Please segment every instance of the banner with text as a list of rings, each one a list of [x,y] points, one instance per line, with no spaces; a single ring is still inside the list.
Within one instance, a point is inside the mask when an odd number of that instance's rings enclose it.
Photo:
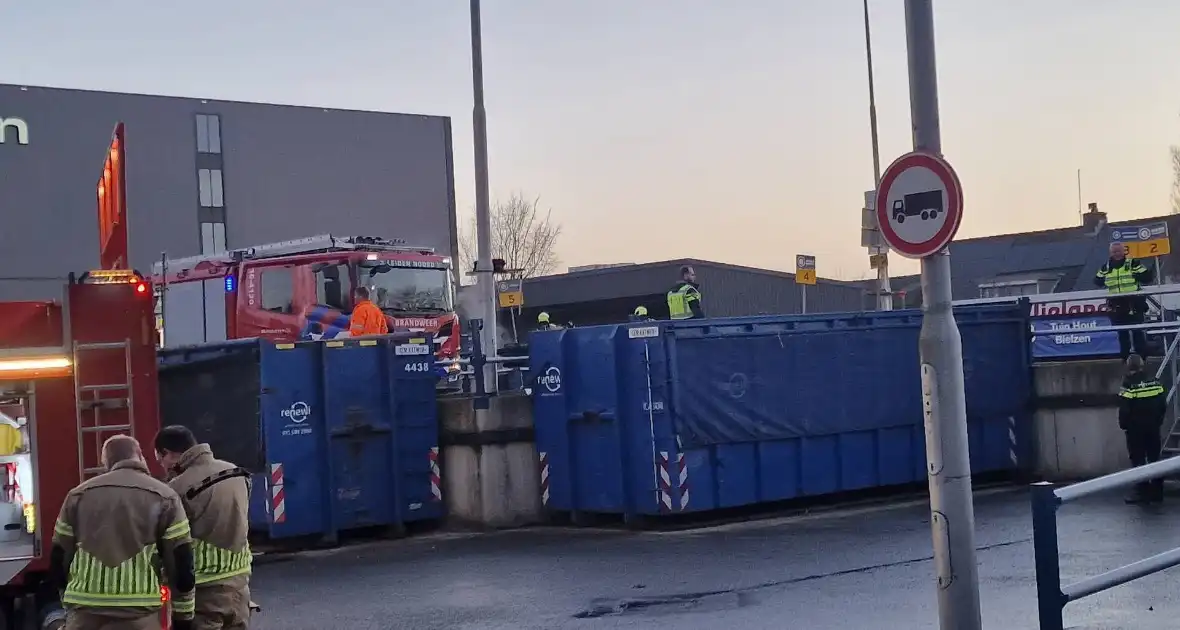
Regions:
[[[1113,355],[1118,355],[1120,350],[1117,331],[1088,332],[1095,329],[1111,326],[1109,318],[1101,313],[1076,317],[1051,319],[1041,318],[1032,320],[1033,337],[1032,342],[1032,355],[1034,359],[1055,359]]]

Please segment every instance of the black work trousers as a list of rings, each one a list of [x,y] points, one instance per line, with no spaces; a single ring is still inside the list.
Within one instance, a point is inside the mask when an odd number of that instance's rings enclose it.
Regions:
[[[1145,333],[1143,329],[1135,329],[1133,330],[1118,330],[1118,336],[1120,347],[1120,357],[1125,360],[1133,352],[1144,356],[1147,350]],[[1120,310],[1112,310],[1109,315],[1112,325],[1118,326],[1144,323],[1145,317],[1143,313]]]
[[[1145,422],[1136,419],[1132,421],[1125,431],[1127,449],[1131,464],[1135,467],[1159,461],[1162,447],[1160,431],[1161,424],[1154,421]],[[1136,486],[1139,492],[1162,496],[1163,490],[1163,479],[1159,478]]]

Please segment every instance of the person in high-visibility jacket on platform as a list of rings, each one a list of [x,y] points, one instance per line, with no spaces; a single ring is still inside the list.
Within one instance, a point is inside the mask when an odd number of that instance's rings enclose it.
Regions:
[[[537,321],[537,326],[535,330],[540,331],[545,331],[562,330],[564,327],[552,323],[548,312],[542,312],[538,314]]]
[[[1119,426],[1125,432],[1127,449],[1132,466],[1140,466],[1159,461],[1161,453],[1161,428],[1167,411],[1166,392],[1162,384],[1146,371],[1143,358],[1136,354],[1128,356],[1126,364],[1127,372],[1120,390]],[[1163,478],[1158,478],[1151,481],[1138,484],[1131,495],[1126,498],[1127,503],[1162,502],[1164,497]]]
[[[1110,244],[1108,261],[1097,271],[1094,280],[1095,285],[1105,288],[1109,295],[1107,301],[1112,325],[1131,325],[1144,323],[1148,308],[1147,298],[1141,295],[1135,296],[1120,295],[1138,291],[1153,280],[1154,275],[1152,269],[1138,260],[1127,256],[1125,244],[1116,242]],[[1143,355],[1146,351],[1146,338],[1143,329],[1118,330],[1121,358],[1126,359],[1132,351]]]
[[[357,287],[354,293],[354,305],[350,320],[350,336],[355,337],[369,335],[383,335],[388,333],[388,323],[384,314],[370,299],[370,293],[367,287]]]
[[[64,593],[62,600],[67,609],[66,630],[159,630],[164,576],[171,589],[172,630],[191,630],[194,610],[195,573],[189,522],[178,494],[167,485],[151,476],[137,440],[122,435],[109,438],[102,447],[102,463],[108,471],[84,482],[68,493],[55,525],[50,558],[50,576]]]
[[[228,462],[216,459],[208,444],[198,443],[193,433],[184,426],[170,426],[162,429],[155,438],[154,445],[157,457],[169,476],[169,484],[179,495],[189,517],[192,530],[196,577],[196,603],[193,630],[247,630],[251,610],[249,584],[253,558],[248,542],[248,513],[250,486],[250,473]]]
[[[696,282],[695,270],[690,266],[683,266],[681,270],[681,281],[674,286],[667,294],[667,300],[670,318],[675,320],[705,317],[701,301],[701,293]]]
[[[630,321],[634,322],[649,321],[651,320],[648,310],[645,306],[641,305],[635,308],[630,317]]]

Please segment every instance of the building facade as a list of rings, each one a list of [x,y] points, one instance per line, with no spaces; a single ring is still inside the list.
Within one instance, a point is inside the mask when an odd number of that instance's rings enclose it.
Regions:
[[[1095,290],[1094,276],[1108,258],[1110,243],[1115,240],[1129,243],[1128,236],[1148,229],[1151,240],[1168,246],[1155,248],[1161,255],[1151,255],[1151,248],[1140,248],[1138,256],[1152,266],[1158,283],[1169,284],[1180,282],[1180,215],[1167,215],[1112,222],[1094,203],[1084,215],[1080,225],[1026,233],[1007,234],[956,240],[950,244],[953,299],[962,300],[1016,297]],[[920,307],[922,299],[919,276],[893,277],[892,289],[903,294],[894,301],[898,307]],[[866,290],[874,290],[873,282],[865,282]]]
[[[523,286],[525,306],[517,316],[517,330],[535,328],[536,315],[543,311],[550,314],[554,322],[583,326],[624,322],[637,306],[644,306],[654,319],[668,319],[667,293],[679,280],[682,266],[692,266],[696,272],[703,296],[702,303],[708,317],[728,317],[758,315],[795,314],[804,312],[804,290],[808,313],[861,311],[865,302],[865,289],[860,284],[819,278],[817,284],[805,288],[796,284],[794,274],[697,259],[676,260],[605,267],[527,279]]]
[[[0,300],[59,297],[61,280],[70,272],[95,268],[98,260],[96,186],[112,130],[120,120],[126,125],[128,231],[131,266],[146,272],[164,251],[173,258],[325,233],[399,238],[452,255],[457,251],[451,124],[449,117],[385,113],[5,85],[0,85],[0,272]]]

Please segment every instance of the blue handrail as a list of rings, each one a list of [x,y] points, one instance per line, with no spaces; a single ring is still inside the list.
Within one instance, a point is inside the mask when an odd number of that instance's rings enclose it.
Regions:
[[[1057,511],[1060,506],[1092,494],[1109,491],[1158,478],[1180,473],[1180,458],[1173,458],[1063,487],[1047,482],[1033,483],[1031,490],[1034,553],[1040,630],[1064,630],[1063,607],[1068,603],[1180,564],[1180,547],[1063,587],[1061,583],[1057,523]]]

